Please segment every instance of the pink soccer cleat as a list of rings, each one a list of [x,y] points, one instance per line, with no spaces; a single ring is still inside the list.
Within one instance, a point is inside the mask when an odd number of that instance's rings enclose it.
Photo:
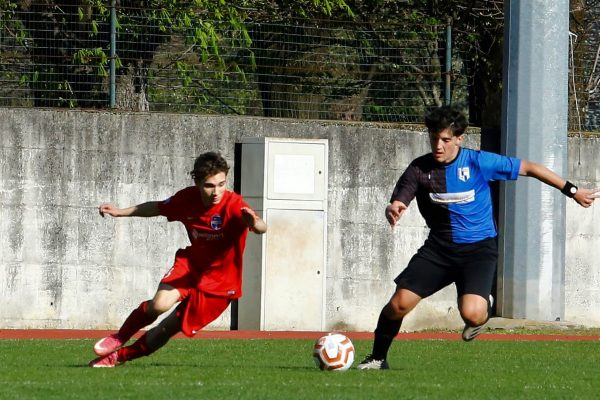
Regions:
[[[112,368],[120,364],[118,358],[117,351],[114,351],[105,356],[96,358],[89,363],[88,366],[94,368]]]
[[[97,355],[101,356],[105,356],[119,349],[125,343],[119,338],[118,334],[113,334],[98,341],[94,346],[94,351]]]

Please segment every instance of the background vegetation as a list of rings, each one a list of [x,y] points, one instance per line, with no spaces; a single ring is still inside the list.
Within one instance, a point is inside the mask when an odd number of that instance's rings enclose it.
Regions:
[[[157,0],[114,0],[116,21],[116,108],[126,110],[174,111],[318,119],[339,119],[369,121],[419,121],[424,108],[446,102],[446,81],[451,85],[452,102],[465,103],[473,124],[485,128],[497,128],[500,122],[503,36],[503,1],[465,0],[448,1],[430,0],[297,0],[171,1]],[[0,0],[0,79],[3,85],[0,105],[99,108],[109,108],[111,2],[102,0],[14,1]],[[600,22],[600,0],[571,0],[571,23],[572,41],[570,103],[571,129],[600,130]],[[452,26],[452,63],[450,72],[446,68],[446,26]]]

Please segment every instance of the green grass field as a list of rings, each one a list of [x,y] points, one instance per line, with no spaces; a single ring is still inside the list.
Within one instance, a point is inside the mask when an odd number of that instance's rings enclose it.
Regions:
[[[94,340],[0,340],[0,399],[322,399],[597,399],[600,395],[600,341],[538,341],[476,341],[469,343],[436,340],[396,341],[391,349],[389,360],[392,369],[387,371],[322,372],[315,367],[311,355],[313,340],[198,340],[176,339],[154,355],[125,364],[114,369],[90,369],[85,364],[94,357],[91,349]],[[370,341],[355,341],[358,361],[370,350]]]

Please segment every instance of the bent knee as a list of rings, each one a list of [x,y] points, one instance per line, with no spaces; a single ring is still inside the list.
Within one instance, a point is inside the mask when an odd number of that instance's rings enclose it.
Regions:
[[[463,313],[462,317],[463,321],[467,324],[471,326],[479,326],[484,324],[487,320],[487,316],[485,313],[483,316],[480,314],[474,314],[464,315]]]
[[[164,304],[162,303],[152,303],[151,307],[149,309],[149,314],[153,314],[158,315],[162,314],[167,311],[168,311],[169,308]]]
[[[157,299],[153,299],[150,303],[150,307],[148,308],[148,312],[154,314],[159,315],[167,311],[169,311],[176,302],[169,298],[161,298]]]
[[[158,287],[159,289],[152,300],[151,299],[148,312],[158,315],[170,310],[180,299],[180,294],[178,290],[173,288],[167,289]]]
[[[487,321],[488,317],[488,311],[486,307],[467,307],[460,310],[461,316],[464,322],[472,326],[478,326],[483,324]]]
[[[412,310],[412,308],[401,305],[397,305],[389,303],[387,309],[387,316],[393,319],[397,319],[402,318]]]
[[[386,316],[391,319],[400,319],[407,315],[411,311],[413,310],[420,301],[421,297],[415,293],[406,289],[401,288],[396,290],[396,291],[390,300],[385,307]]]

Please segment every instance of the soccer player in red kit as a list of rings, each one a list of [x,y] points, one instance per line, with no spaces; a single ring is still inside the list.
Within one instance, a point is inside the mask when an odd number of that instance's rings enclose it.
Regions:
[[[191,245],[176,252],[173,266],[164,276],[153,299],[142,302],[127,318],[118,332],[102,339],[95,344],[94,351],[99,357],[89,363],[89,367],[113,367],[126,361],[149,355],[165,345],[171,337],[180,332],[190,337],[224,312],[232,300],[241,297],[242,265],[244,248],[248,230],[258,234],[266,233],[266,223],[246,204],[241,196],[227,189],[226,180],[229,167],[225,159],[217,153],[207,152],[195,159],[194,170],[190,173],[196,185],[183,189],[164,201],[151,201],[121,210],[111,204],[102,204],[99,208],[100,214],[116,217],[152,217],[161,215],[167,217],[168,221],[181,221],[185,226]],[[177,302],[181,302],[173,312],[129,346],[122,347],[135,333],[154,322],[161,314],[171,309]]]

